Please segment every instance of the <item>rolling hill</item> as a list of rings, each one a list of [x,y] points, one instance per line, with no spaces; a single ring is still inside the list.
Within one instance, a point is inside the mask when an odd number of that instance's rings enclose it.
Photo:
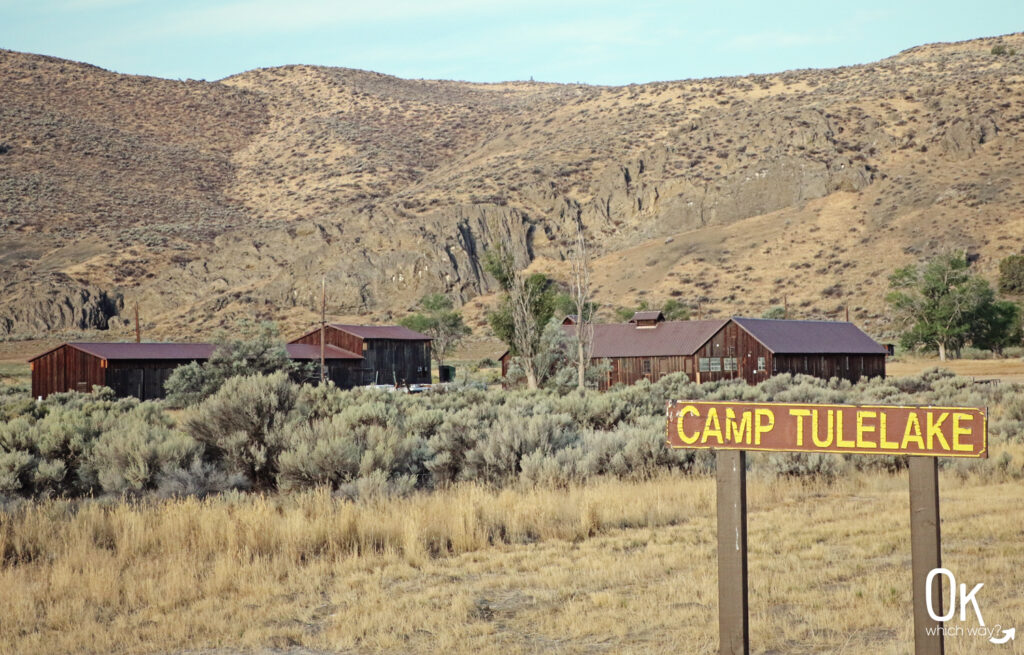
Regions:
[[[113,338],[129,335],[131,307],[138,301],[148,338],[191,338],[243,317],[276,319],[287,333],[305,328],[317,315],[321,275],[327,276],[329,313],[355,320],[394,320],[427,292],[444,291],[459,299],[478,328],[495,286],[479,266],[482,252],[498,242],[509,244],[523,265],[564,276],[564,256],[581,221],[592,252],[597,298],[605,308],[675,298],[700,307],[704,316],[755,315],[787,301],[793,317],[850,317],[878,337],[892,332],[883,299],[890,270],[950,248],[967,249],[980,272],[993,278],[1000,258],[1024,249],[1024,152],[1019,146],[1024,116],[1024,54],[993,54],[994,44],[1024,52],[1024,34],[925,46],[868,65],[612,87],[516,82],[488,84],[402,79],[365,71],[307,66],[255,70],[214,82],[168,80],[115,74],[86,64],[0,50],[0,338],[103,329]]]

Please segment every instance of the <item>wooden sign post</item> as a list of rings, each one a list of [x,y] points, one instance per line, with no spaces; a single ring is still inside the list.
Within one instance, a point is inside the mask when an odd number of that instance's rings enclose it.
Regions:
[[[747,655],[749,651],[747,560],[746,481],[746,452],[739,450],[718,452],[716,464],[717,491],[718,567],[720,652],[724,655]]]
[[[987,412],[984,408],[864,406],[840,405],[679,401],[668,404],[666,415],[669,447],[716,449],[720,654],[725,655],[749,655],[745,454],[747,450],[778,452],[816,452],[910,456],[910,485],[913,609],[916,655],[943,655],[942,623],[931,618],[925,593],[932,592],[932,606],[942,616],[942,583],[926,590],[928,573],[941,566],[937,456],[987,458]]]

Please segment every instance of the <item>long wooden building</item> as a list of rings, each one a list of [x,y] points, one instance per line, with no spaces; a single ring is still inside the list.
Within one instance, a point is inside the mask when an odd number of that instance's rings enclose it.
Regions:
[[[52,393],[71,391],[91,392],[97,386],[108,386],[120,397],[134,396],[144,401],[165,397],[164,384],[177,367],[192,362],[203,362],[209,359],[216,346],[208,343],[96,343],[76,342],[62,344],[29,360],[32,377],[32,392],[35,397],[45,397]],[[328,346],[325,350],[326,376],[342,389],[357,385],[362,378],[361,369],[362,356],[335,346]],[[320,362],[320,347],[290,344],[286,348],[292,360]]]
[[[591,359],[606,361],[610,368],[598,388],[605,389],[616,384],[633,384],[643,379],[655,381],[668,374],[683,372],[693,381],[702,382],[726,379],[742,379],[753,385],[773,375],[784,373],[802,373],[823,378],[838,377],[855,381],[862,377],[884,377],[887,350],[850,322],[756,319],[736,317],[729,319],[667,322],[661,312],[637,312],[630,322],[622,324],[594,324]],[[510,356],[507,352],[501,358],[503,376],[507,374]],[[575,322],[567,319],[562,326],[569,333],[576,332]]]
[[[359,385],[380,384],[422,384],[431,382],[431,337],[401,326],[367,326],[330,323],[324,329],[326,343],[361,355],[360,366],[357,375]],[[319,346],[321,330],[317,328],[293,340],[291,344],[305,344]]]

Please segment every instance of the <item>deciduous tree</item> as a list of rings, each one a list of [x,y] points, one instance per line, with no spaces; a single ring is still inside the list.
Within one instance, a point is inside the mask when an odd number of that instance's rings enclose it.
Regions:
[[[452,300],[443,293],[434,293],[423,297],[419,305],[423,311],[408,316],[400,321],[400,324],[410,329],[426,334],[432,338],[431,348],[438,361],[438,366],[443,366],[447,357],[472,330],[464,323],[461,313],[453,308]]]
[[[539,388],[535,360],[539,351],[540,340],[543,329],[554,313],[555,293],[551,281],[541,273],[527,275],[517,266],[513,256],[505,248],[500,247],[485,254],[484,262],[485,268],[499,283],[505,292],[498,309],[489,315],[489,321],[495,334],[509,346],[510,353],[517,359],[524,372],[528,387],[532,389]]]
[[[1008,337],[1008,308],[996,301],[994,291],[986,280],[973,274],[963,252],[942,254],[920,266],[914,265],[899,269],[890,276],[891,293],[885,296],[907,328],[900,340],[905,348],[923,347],[936,349],[941,360],[945,361],[949,350],[959,351],[963,346],[973,341],[986,344],[1001,343]]]

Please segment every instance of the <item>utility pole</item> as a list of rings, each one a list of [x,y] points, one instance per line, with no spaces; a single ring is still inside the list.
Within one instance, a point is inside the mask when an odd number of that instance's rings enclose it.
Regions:
[[[850,321],[849,307],[848,304],[845,308],[845,317],[846,323]]]
[[[788,311],[788,296],[784,296],[784,319],[788,319],[789,318]]]
[[[322,385],[325,381],[326,377],[325,372],[325,327],[326,323],[325,319],[326,313],[326,288],[325,275],[322,278],[322,294],[321,311],[320,334],[320,381]]]
[[[139,316],[138,303],[136,300],[134,307],[135,336],[136,343],[141,343],[141,333],[140,329]]]

